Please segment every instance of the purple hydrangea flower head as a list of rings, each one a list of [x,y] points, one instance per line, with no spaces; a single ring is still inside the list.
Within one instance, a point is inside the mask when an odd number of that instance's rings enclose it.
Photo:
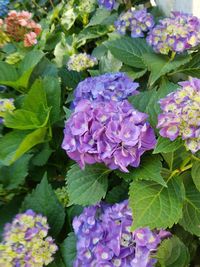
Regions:
[[[80,54],[75,54],[70,57],[68,62],[67,64],[68,70],[72,70],[75,71],[80,72],[87,69],[94,67],[98,62],[96,58],[92,56],[85,53],[78,53]]]
[[[53,261],[53,255],[58,249],[53,240],[48,234],[49,226],[47,222],[47,218],[31,210],[27,210],[26,212],[21,214],[17,214],[11,223],[6,223],[3,234],[3,240],[0,244],[0,266],[6,266],[10,267],[15,266],[28,266],[40,267],[48,265],[49,263]]]
[[[103,7],[109,10],[113,10],[115,6],[116,2],[116,0],[98,0],[98,3],[100,7]]]
[[[187,14],[179,12],[172,12],[171,18],[167,18],[160,20],[159,24],[154,27],[149,33],[147,38],[147,42],[151,45],[156,52],[163,54],[167,54],[171,52],[181,53],[196,46],[200,43],[200,19],[194,16]]]
[[[119,33],[124,35],[127,32],[125,31],[130,31],[131,33],[131,37],[135,38],[140,37],[144,37],[144,33],[149,31],[154,25],[154,21],[153,16],[149,13],[147,13],[147,9],[145,8],[137,10],[136,10],[133,8],[132,8],[126,12],[121,14],[115,24],[116,29]]]
[[[194,153],[200,150],[200,79],[192,78],[188,81],[180,82],[181,88],[176,91],[169,94],[165,98],[160,100],[160,105],[163,112],[159,115],[158,119],[158,123],[157,127],[161,129],[159,134],[164,137],[168,138],[172,141],[179,137],[180,137],[185,141],[185,145],[187,149]]]
[[[138,88],[139,84],[134,82],[126,74],[119,72],[115,73],[109,73],[102,75],[99,76],[86,78],[84,81],[80,82],[76,89],[75,88],[73,106],[76,106],[79,101],[83,99],[87,99],[93,101],[93,100],[98,101],[121,101],[127,99],[129,96],[138,94],[139,93],[135,90]]]
[[[130,105],[128,101],[117,102],[113,101],[107,102],[100,102],[96,101],[82,100],[77,105],[74,112],[65,124],[64,135],[64,139],[61,147],[67,152],[68,156],[77,162],[82,169],[86,164],[103,163],[111,169],[115,169],[119,168],[121,171],[128,172],[127,166],[138,167],[141,155],[146,151],[153,149],[156,143],[154,132],[150,125],[146,122],[147,114],[139,112]]]
[[[152,231],[148,228],[137,229],[137,230],[131,233],[132,218],[132,214],[131,210],[128,206],[128,201],[126,200],[118,204],[110,205],[103,203],[85,208],[83,212],[79,217],[75,217],[73,221],[73,226],[75,234],[77,238],[77,256],[73,267],[82,267],[80,266],[89,267],[103,266],[120,267],[153,267],[157,260],[151,258],[151,256],[156,250],[159,245],[164,238],[170,237],[170,233],[162,230],[160,231]]]

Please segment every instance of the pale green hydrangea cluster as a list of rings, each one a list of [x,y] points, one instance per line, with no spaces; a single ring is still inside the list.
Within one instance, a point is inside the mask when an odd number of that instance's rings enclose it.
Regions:
[[[67,189],[64,185],[63,187],[59,188],[58,187],[55,191],[55,193],[59,201],[63,206],[63,207],[67,207],[69,201]]]
[[[4,117],[7,112],[13,112],[13,111],[15,108],[14,103],[14,99],[10,98],[11,99],[5,98],[0,98],[0,124],[4,122]]]
[[[18,52],[16,52],[11,54],[10,54],[7,56],[5,61],[7,61],[5,62],[11,65],[15,64],[19,62],[23,59],[24,56]]]
[[[80,54],[75,54],[71,56],[67,64],[68,69],[71,70],[79,72],[86,70],[95,66],[98,62],[96,58],[92,56],[85,53],[78,53]]]

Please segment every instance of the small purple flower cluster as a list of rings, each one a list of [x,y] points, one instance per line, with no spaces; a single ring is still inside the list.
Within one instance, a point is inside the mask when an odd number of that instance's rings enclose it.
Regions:
[[[160,21],[158,25],[153,28],[150,32],[147,38],[147,42],[151,45],[156,52],[163,54],[167,54],[171,52],[181,53],[196,46],[200,43],[200,21],[197,17],[179,12],[172,12],[171,18],[166,18]]]
[[[145,151],[153,149],[156,143],[154,132],[150,125],[146,122],[147,114],[139,112],[135,109],[125,100],[117,103],[113,101],[107,102],[100,102],[96,101],[92,102],[88,100],[83,100],[78,102],[74,112],[66,123],[64,133],[64,139],[61,147],[66,151],[69,157],[73,159],[79,164],[81,168],[84,168],[85,164],[93,164],[97,162],[106,164],[111,169],[119,168],[121,171],[128,172],[127,166],[139,167],[140,157]]]
[[[125,34],[127,30],[131,32],[131,37],[135,38],[140,37],[144,37],[144,33],[149,31],[154,25],[154,21],[153,16],[149,13],[147,13],[147,9],[145,8],[138,10],[136,10],[132,8],[126,12],[120,15],[120,16],[116,22],[115,23],[115,27],[116,29],[119,33],[124,35]]]
[[[53,240],[51,236],[47,236],[49,227],[47,223],[47,218],[30,210],[28,210],[24,213],[16,215],[11,224],[10,223],[6,224],[4,229],[3,236],[3,240],[0,244],[0,266],[13,267],[13,266],[17,267],[24,266],[31,267],[29,266],[40,267],[45,266],[53,261],[53,255],[58,249]]]
[[[127,99],[129,96],[138,94],[139,93],[135,90],[139,87],[139,84],[134,82],[127,76],[123,73],[120,72],[116,73],[109,73],[99,76],[86,78],[84,81],[80,82],[75,91],[73,105],[76,106],[79,101],[83,99],[87,99],[93,101],[111,101],[109,100],[116,101],[121,101]]]
[[[183,87],[176,91],[171,93],[164,98],[159,101],[162,109],[163,113],[159,115],[158,119],[158,123],[157,127],[161,128],[160,133],[161,136],[166,137],[173,141],[179,136],[185,141],[185,145],[187,149],[194,153],[200,150],[200,79],[192,78],[188,81],[178,83]]]
[[[133,221],[132,217],[132,213],[128,205],[128,201],[126,200],[118,204],[108,205],[103,203],[85,208],[83,212],[79,217],[75,217],[73,221],[73,226],[77,240],[77,257],[74,263],[73,267],[93,267],[97,266],[106,267],[126,267],[151,267],[155,265],[156,259],[150,258],[156,251],[163,238],[170,237],[170,233],[164,230],[158,231],[152,231],[148,228],[141,228],[131,233],[131,226]]]
[[[107,9],[108,10],[113,10],[115,6],[116,2],[116,0],[98,0],[98,3],[100,7],[103,7]]]

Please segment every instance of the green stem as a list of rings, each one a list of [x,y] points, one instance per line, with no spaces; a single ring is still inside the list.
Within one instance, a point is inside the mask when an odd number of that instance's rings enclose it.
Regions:
[[[180,167],[181,171],[191,160],[191,156],[190,156],[186,158],[182,163]]]
[[[200,158],[196,157],[197,156],[192,155],[192,158],[195,159],[195,160],[200,162]]]
[[[176,55],[176,52],[172,51],[170,59],[170,61],[173,61]]]
[[[189,169],[191,169],[193,164],[192,163],[180,169],[181,172],[183,172]]]

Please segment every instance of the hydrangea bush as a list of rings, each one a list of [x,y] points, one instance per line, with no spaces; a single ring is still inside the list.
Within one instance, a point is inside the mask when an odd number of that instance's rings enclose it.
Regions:
[[[148,0],[119,0],[19,1],[0,1],[0,267],[35,267],[39,266],[58,267],[175,267],[200,266],[200,65],[200,18],[176,10],[167,18]]]

